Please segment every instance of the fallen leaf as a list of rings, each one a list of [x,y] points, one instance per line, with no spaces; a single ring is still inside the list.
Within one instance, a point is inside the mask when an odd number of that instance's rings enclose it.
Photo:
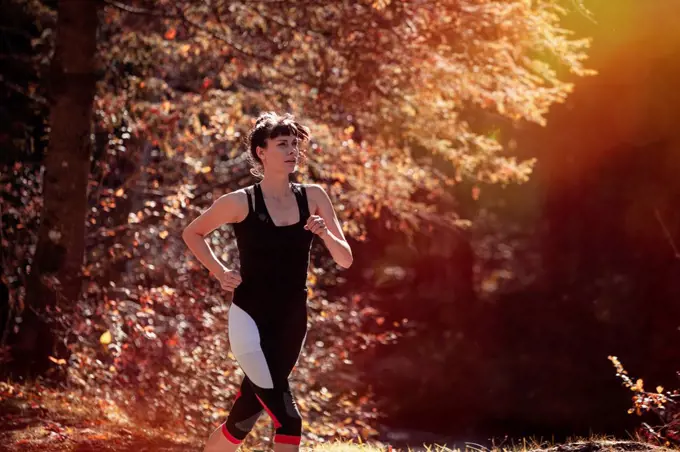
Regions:
[[[112,341],[112,336],[109,330],[105,331],[100,337],[100,343],[104,345],[107,345],[111,343]]]

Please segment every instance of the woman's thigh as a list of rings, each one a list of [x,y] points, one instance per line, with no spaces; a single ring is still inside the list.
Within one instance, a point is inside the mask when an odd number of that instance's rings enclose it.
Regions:
[[[298,359],[307,334],[307,314],[306,299],[301,299],[299,293],[291,296],[280,295],[271,300],[272,309],[265,313],[249,312],[233,303],[229,311],[229,338],[232,351],[246,374],[260,387],[271,387],[271,381],[282,385],[287,379]]]
[[[273,377],[275,381],[282,382],[287,379],[298,360],[302,350],[306,336],[307,329],[306,324],[298,319],[289,319],[289,322],[277,326],[266,332],[261,345],[264,354],[272,370]]]

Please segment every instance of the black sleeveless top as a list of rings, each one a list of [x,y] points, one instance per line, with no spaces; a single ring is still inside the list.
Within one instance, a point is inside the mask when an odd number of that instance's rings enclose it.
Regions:
[[[307,291],[306,283],[311,245],[314,233],[303,229],[310,215],[305,187],[299,184],[290,184],[299,208],[299,221],[294,224],[282,226],[275,225],[266,208],[260,185],[259,183],[245,189],[248,196],[249,210],[247,217],[243,220],[233,224],[240,260],[241,284],[235,289],[233,301],[238,305],[255,295],[274,295],[278,297],[287,293],[300,294],[301,290]]]

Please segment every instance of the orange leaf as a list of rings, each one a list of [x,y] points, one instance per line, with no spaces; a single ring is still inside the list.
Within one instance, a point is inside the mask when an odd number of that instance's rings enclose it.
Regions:
[[[55,363],[59,365],[63,365],[67,363],[66,362],[64,359],[58,359],[51,356],[49,356],[48,359]]]
[[[176,36],[176,30],[175,28],[171,28],[167,30],[164,36],[165,38],[169,40],[173,40]]]

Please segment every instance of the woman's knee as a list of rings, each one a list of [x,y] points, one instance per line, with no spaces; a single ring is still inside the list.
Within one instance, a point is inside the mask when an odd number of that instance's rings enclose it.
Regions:
[[[276,388],[272,390],[263,390],[261,387],[256,390],[257,397],[264,408],[272,419],[277,432],[286,435],[294,435],[299,436],[302,428],[302,421],[300,413],[288,386],[284,388]]]

